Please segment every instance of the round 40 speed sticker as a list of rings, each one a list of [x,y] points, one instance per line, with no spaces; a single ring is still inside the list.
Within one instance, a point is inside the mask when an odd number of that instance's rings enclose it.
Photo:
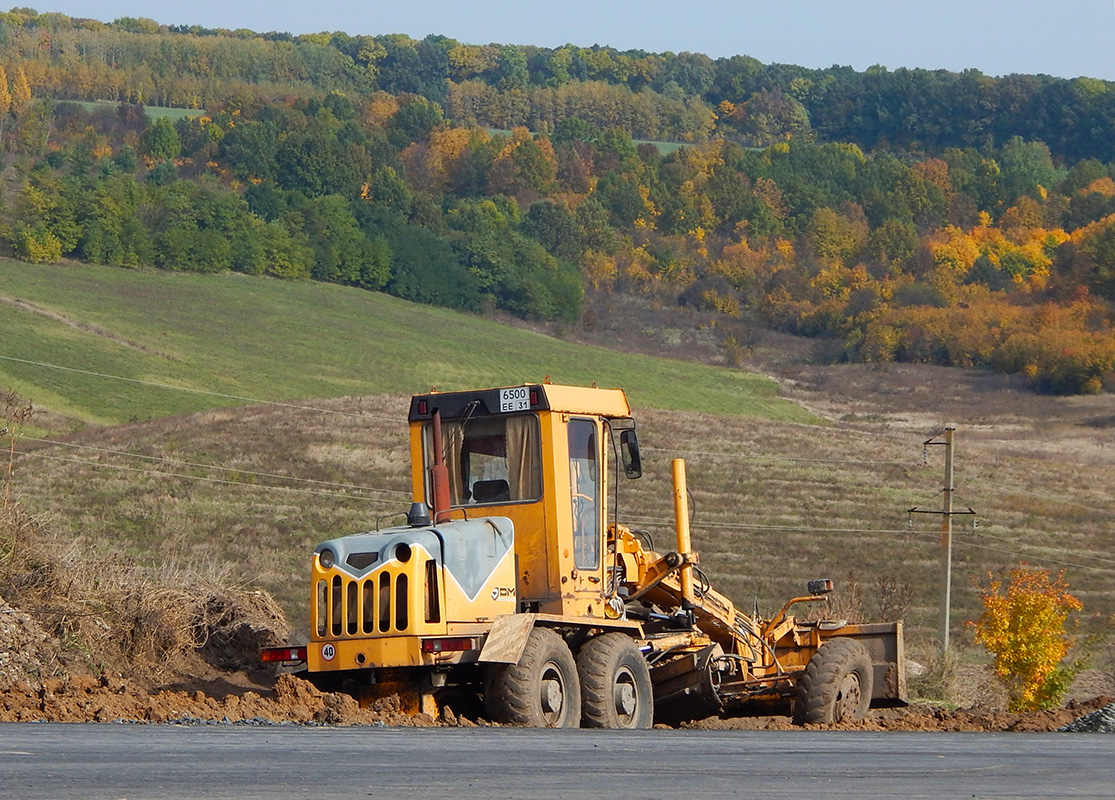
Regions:
[[[322,646],[321,654],[324,661],[332,661],[336,655],[335,647],[332,643],[327,643]]]

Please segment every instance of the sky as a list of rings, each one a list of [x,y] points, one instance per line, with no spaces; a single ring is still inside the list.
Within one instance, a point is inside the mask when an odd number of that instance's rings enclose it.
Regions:
[[[1115,80],[1115,0],[920,0],[572,0],[317,0],[313,2],[281,0],[177,0],[169,5],[151,0],[48,0],[34,8],[109,22],[123,16],[152,18],[161,23],[299,33],[342,31],[351,34],[405,33],[416,39],[438,33],[471,44],[501,43],[555,47],[568,43],[581,46],[600,45],[657,52],[701,52],[714,58],[747,54],[765,63],[776,62],[819,68],[841,65],[861,70],[873,65],[962,71],[971,67],[993,76],[1015,73],[1042,73],[1065,78],[1084,76]]]

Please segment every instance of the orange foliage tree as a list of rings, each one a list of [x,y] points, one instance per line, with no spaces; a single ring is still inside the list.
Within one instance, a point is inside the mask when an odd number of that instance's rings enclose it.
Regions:
[[[1075,640],[1066,629],[1069,613],[1082,610],[1082,603],[1069,592],[1062,573],[1053,578],[1047,570],[1020,566],[1012,570],[1009,583],[1004,587],[1002,581],[989,576],[989,584],[978,590],[985,609],[975,624],[976,641],[984,645],[994,656],[994,670],[1010,691],[1010,710],[1018,711],[1053,708],[1059,704],[1075,675],[1083,665],[1080,660],[1061,666]]]

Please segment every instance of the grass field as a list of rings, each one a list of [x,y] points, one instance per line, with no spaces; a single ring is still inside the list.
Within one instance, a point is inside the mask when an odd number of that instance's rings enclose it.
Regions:
[[[205,109],[192,109],[151,106],[144,106],[145,115],[150,119],[155,119],[159,117],[168,117],[173,121],[183,117],[200,116],[205,113]],[[120,104],[107,101],[79,101],[74,103],[91,113],[101,109],[115,109]]]
[[[635,405],[805,421],[811,415],[779,398],[773,381],[743,372],[588,347],[438,308],[419,306],[380,294],[320,283],[289,283],[230,274],[214,276],[134,271],[86,265],[43,266],[0,261],[0,323],[6,345],[0,357],[0,386],[11,386],[38,406],[92,424],[116,424],[245,403],[242,398],[276,401],[381,393],[415,393],[436,385],[445,390],[541,381],[548,376],[557,382],[625,387]]]
[[[654,145],[662,156],[667,156],[676,151],[689,145],[684,143],[659,141],[638,139],[634,139],[633,143],[637,145],[642,144],[650,144]]]
[[[632,141],[635,145],[646,144],[650,144],[654,145],[662,156],[667,156],[679,149],[689,146],[688,144],[677,142],[671,142],[641,139],[633,139]],[[499,135],[508,136],[513,132],[509,129],[487,128],[486,131],[491,135]]]
[[[338,535],[396,523],[409,503],[404,394],[316,401],[314,410],[254,405],[90,430],[46,442],[20,440],[15,487],[25,508],[58,532],[62,547],[77,547],[117,563],[164,571],[182,568],[273,593],[298,628],[306,627],[308,555],[316,543]],[[833,578],[839,586],[837,615],[906,619],[910,652],[917,658],[932,650],[937,628],[940,553],[937,517],[908,519],[908,507],[938,508],[942,475],[939,451],[922,467],[920,449],[928,431],[843,423],[821,426],[751,417],[637,409],[646,473],[639,481],[620,481],[620,521],[650,532],[660,548],[672,548],[671,459],[686,458],[694,511],[693,534],[703,572],[742,608],[771,614],[811,578]],[[1102,626],[1115,607],[1109,579],[1114,575],[1115,512],[1107,490],[1115,479],[1112,453],[1056,457],[1040,448],[1019,447],[1019,439],[986,437],[960,429],[956,506],[977,508],[980,528],[959,517],[954,530],[953,629],[957,644],[970,646],[968,623],[980,614],[975,587],[990,574],[1004,575],[1020,561],[1065,572],[1070,587],[1085,602],[1085,626]]]

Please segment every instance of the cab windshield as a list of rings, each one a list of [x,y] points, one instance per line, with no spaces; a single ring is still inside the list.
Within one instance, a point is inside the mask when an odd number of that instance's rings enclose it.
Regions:
[[[463,422],[447,421],[442,423],[445,462],[448,468],[451,505],[455,507],[540,500],[542,483],[540,438],[538,419],[533,413],[471,419]],[[427,468],[433,464],[431,424],[427,424],[424,429],[425,459]]]

